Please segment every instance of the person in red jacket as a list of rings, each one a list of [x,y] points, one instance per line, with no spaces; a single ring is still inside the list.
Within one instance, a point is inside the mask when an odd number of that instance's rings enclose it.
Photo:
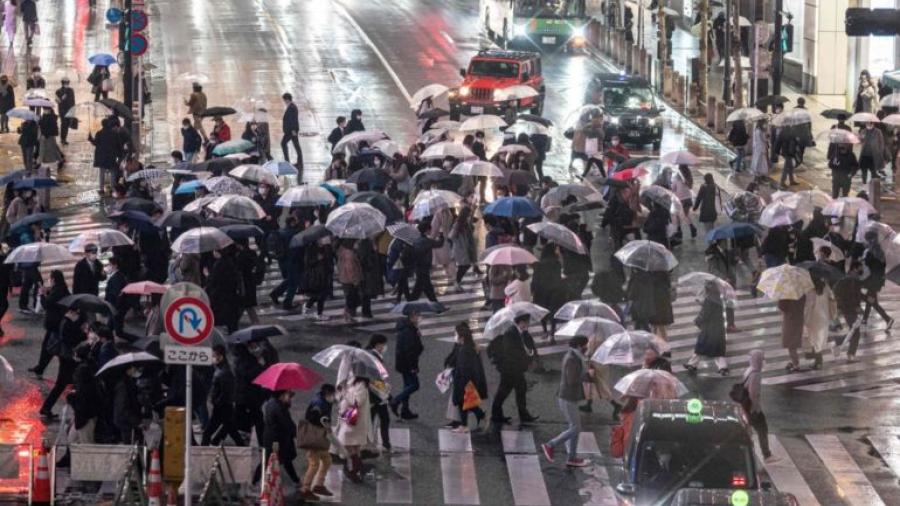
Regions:
[[[630,157],[630,152],[621,142],[619,135],[612,135],[610,142],[610,148],[606,151],[615,153],[621,156],[626,160]],[[607,157],[606,164],[607,162],[607,173],[610,173],[616,164],[613,157]]]

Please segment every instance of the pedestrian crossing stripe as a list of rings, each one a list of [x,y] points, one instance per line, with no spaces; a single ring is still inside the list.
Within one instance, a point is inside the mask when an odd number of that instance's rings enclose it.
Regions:
[[[884,503],[865,475],[845,448],[836,435],[814,434],[809,434],[805,437],[834,479],[839,489],[838,493],[853,506],[884,506]]]

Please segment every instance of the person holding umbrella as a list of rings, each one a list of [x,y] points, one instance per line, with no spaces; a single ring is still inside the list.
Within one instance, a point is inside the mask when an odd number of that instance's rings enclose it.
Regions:
[[[821,369],[823,365],[823,352],[828,341],[829,327],[836,313],[836,304],[831,290],[824,279],[819,276],[812,276],[814,288],[806,294],[804,313],[804,339],[810,351],[806,357],[812,356],[814,362],[811,368],[815,370]]]
[[[23,157],[23,163],[26,170],[29,174],[35,169],[35,161],[39,144],[39,129],[37,121],[33,119],[29,119],[22,122],[18,129],[19,136],[18,143],[21,149]]]
[[[693,204],[693,211],[700,210],[699,216],[699,220],[704,227],[704,231],[708,232],[714,228],[718,215],[718,209],[723,206],[723,201],[720,188],[715,183],[713,175],[707,172],[704,176],[704,182],[701,186],[698,192],[697,197]]]
[[[724,307],[725,303],[724,297],[715,281],[710,280],[704,284],[704,299],[699,313],[694,321],[700,331],[693,354],[685,364],[685,369],[691,374],[697,374],[697,366],[702,359],[707,358],[713,359],[720,375],[726,377],[729,373],[728,365],[725,358],[726,352],[726,320]]]
[[[541,320],[544,334],[548,337],[548,324],[550,325],[549,334],[550,340],[554,343],[556,328],[556,321],[552,316],[568,300],[568,292],[562,278],[562,267],[560,259],[559,247],[555,244],[549,242],[542,247],[539,261],[534,267],[534,275],[532,280],[533,302],[549,311],[548,315]]]
[[[15,107],[15,95],[14,88],[10,82],[8,76],[4,74],[0,76],[0,134],[5,133],[10,133],[9,124],[9,116],[6,114]],[[13,23],[15,23],[14,14],[13,15]],[[7,13],[7,20],[9,15]]]
[[[347,453],[347,457],[343,471],[345,476],[355,483],[363,482],[362,471],[361,448],[369,442],[369,435],[371,431],[369,378],[351,371],[353,374],[349,383],[345,384],[339,395],[339,410],[340,416],[335,434],[338,441],[345,449]],[[406,413],[409,414],[408,408],[405,404]],[[396,408],[392,406],[396,414]]]
[[[43,324],[45,331],[40,350],[38,363],[27,371],[34,373],[37,379],[41,379],[44,371],[56,353],[53,348],[57,348],[60,338],[61,325],[66,312],[65,307],[58,302],[70,294],[62,271],[56,269],[50,272],[50,287],[42,287],[42,304],[45,309]]]
[[[94,95],[94,102],[99,102],[101,97],[107,100],[111,86],[111,76],[108,66],[104,65],[95,65],[86,80],[91,86],[91,91]]]
[[[372,405],[371,414],[373,425],[377,417],[382,447],[388,452],[391,450],[389,404],[390,396],[390,385],[383,382],[381,382],[384,388],[379,389],[373,388],[379,381],[373,381],[370,385],[370,401]],[[384,355],[387,351],[388,347],[387,343],[388,339],[385,335],[377,333],[371,335],[368,343],[365,349],[381,363],[384,364]]]
[[[123,143],[116,129],[115,123],[112,118],[104,118],[101,122],[101,129],[93,136],[89,134],[88,139],[94,146],[93,166],[99,169],[99,188],[101,193],[108,195],[111,191],[107,188],[106,181],[109,171],[111,178],[111,186],[117,182],[119,175],[119,160],[124,156]]]
[[[332,413],[336,394],[335,386],[330,384],[323,384],[317,394],[309,404],[305,413],[305,422],[314,428],[321,436],[315,447],[305,447],[304,444],[313,444],[313,441],[305,442],[301,436],[299,443],[301,448],[307,451],[307,468],[303,477],[301,493],[304,500],[317,501],[319,496],[330,497],[334,495],[325,485],[325,480],[332,463],[331,455],[328,450],[330,443],[328,438],[331,428]]]
[[[397,337],[395,356],[395,368],[403,377],[403,390],[391,400],[390,407],[394,415],[406,420],[417,419],[418,415],[410,410],[409,405],[410,396],[419,389],[419,359],[424,350],[420,331],[418,327],[421,317],[420,312],[414,308],[404,311],[405,317],[396,323]]]
[[[242,280],[239,274],[238,268],[234,260],[234,249],[230,245],[224,249],[217,249],[212,252],[215,262],[208,277],[205,289],[210,299],[215,320],[226,327],[229,333],[237,332],[241,313],[241,302]]]
[[[208,396],[209,402],[212,406],[212,413],[203,431],[201,445],[206,446],[210,444],[217,446],[226,436],[230,436],[237,446],[244,446],[244,440],[234,423],[234,405],[233,401],[234,379],[230,365],[227,359],[225,346],[216,344],[213,348],[213,363],[215,368],[212,379],[211,387]]]
[[[557,403],[568,425],[566,429],[550,441],[541,445],[541,449],[548,461],[553,462],[556,447],[566,444],[567,456],[566,466],[570,468],[583,467],[588,466],[588,461],[577,456],[577,448],[581,430],[581,422],[578,404],[585,399],[583,383],[591,381],[594,372],[586,367],[587,358],[588,338],[584,336],[573,336],[569,342],[569,347],[562,361],[562,367],[559,386],[557,392]]]
[[[433,302],[437,302],[437,299],[431,277],[431,270],[433,262],[433,250],[442,247],[444,243],[444,236],[440,235],[437,239],[433,239],[427,235],[430,229],[429,223],[425,222],[420,222],[417,227],[421,236],[413,242],[415,283],[408,299],[414,301],[419,299],[423,292],[428,299]]]
[[[263,445],[268,455],[277,452],[280,464],[287,475],[295,485],[300,485],[300,480],[292,462],[297,456],[295,441],[297,429],[290,412],[290,407],[295,393],[290,390],[279,390],[273,392],[262,408],[264,428],[263,433]]]
[[[52,412],[53,407],[67,386],[71,384],[77,363],[75,359],[74,351],[77,346],[86,340],[86,334],[87,324],[78,309],[73,307],[67,310],[60,324],[58,338],[48,344],[48,351],[59,358],[59,367],[56,380],[53,387],[47,395],[39,411],[40,415],[46,419],[51,420],[58,418]]]
[[[500,374],[500,381],[491,407],[491,422],[499,428],[506,424],[510,423],[510,419],[503,414],[503,403],[514,390],[520,423],[528,423],[536,421],[538,417],[529,413],[527,409],[527,384],[525,378],[525,374],[537,352],[533,339],[527,330],[531,321],[531,316],[526,312],[515,317],[512,326],[503,334],[492,340],[487,350],[488,355]]]
[[[70,128],[77,128],[77,118],[71,118],[66,115],[75,107],[76,102],[74,89],[70,86],[70,82],[69,78],[65,77],[61,81],[60,86],[55,92],[56,99],[58,106],[58,114],[60,118],[60,138],[63,146],[68,145],[68,133]]]
[[[206,142],[206,160],[213,158],[213,152],[216,146],[231,140],[231,131],[229,126],[224,120],[222,116],[217,115],[213,117],[213,129],[209,137]]]
[[[890,330],[894,322],[894,318],[890,317],[878,302],[878,295],[885,285],[886,259],[884,252],[879,242],[877,230],[869,230],[864,233],[865,247],[862,257],[862,263],[868,270],[869,274],[863,281],[866,294],[865,298],[866,304],[863,312],[862,325],[867,325],[870,313],[873,307],[885,322],[885,329]]]

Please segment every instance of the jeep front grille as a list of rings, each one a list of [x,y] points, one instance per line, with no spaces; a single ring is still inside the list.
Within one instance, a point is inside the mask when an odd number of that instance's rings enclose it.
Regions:
[[[489,88],[473,88],[471,91],[472,100],[481,102],[493,100],[493,90]]]

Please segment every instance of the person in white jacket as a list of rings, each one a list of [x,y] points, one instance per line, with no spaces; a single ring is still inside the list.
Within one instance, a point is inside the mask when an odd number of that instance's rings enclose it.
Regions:
[[[519,265],[516,269],[515,277],[506,285],[504,292],[506,296],[506,300],[507,304],[515,302],[532,302],[533,298],[531,290],[531,286],[530,277],[527,270],[527,266]]]
[[[693,204],[694,195],[692,190],[693,184],[693,178],[689,166],[685,165],[679,165],[671,180],[671,189],[681,203],[684,210],[683,217],[689,226],[692,238],[696,238],[697,230],[692,221],[690,214]]]

